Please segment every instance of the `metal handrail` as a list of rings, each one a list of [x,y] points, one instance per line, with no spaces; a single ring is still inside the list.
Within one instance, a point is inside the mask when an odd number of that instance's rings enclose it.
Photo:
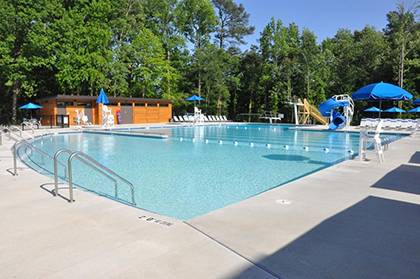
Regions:
[[[58,160],[58,156],[62,153],[66,153],[70,155],[71,155],[75,152],[74,151],[69,149],[63,148],[64,149],[59,149],[54,155],[54,186],[55,184],[54,195],[58,197],[58,168],[57,163],[61,163]],[[92,166],[101,173],[114,182],[115,196],[116,199],[118,199],[118,191],[117,180],[115,179],[104,171],[96,166]],[[69,199],[71,203],[72,202],[74,201],[73,196],[73,191],[72,187],[69,187],[69,191],[70,197]],[[89,164],[91,164],[83,158],[80,158],[84,163]],[[66,178],[67,177],[67,173],[65,173]]]
[[[12,132],[8,127],[4,127],[1,129],[7,130],[9,133],[9,139],[13,139],[15,142],[13,146],[12,147],[14,171],[13,170],[13,175],[16,176],[18,175],[17,170],[17,145],[24,144],[28,147],[33,151],[35,151],[48,158],[52,160],[54,160],[54,159],[51,155],[40,149],[36,147],[31,143],[26,140],[25,138],[21,137],[21,141],[13,137],[11,137]],[[64,163],[59,162],[65,169],[65,173],[67,173],[67,167]],[[15,135],[14,132],[13,135]]]
[[[10,126],[10,128],[6,128],[11,132],[12,132],[11,128],[16,130],[19,131],[19,134],[21,138],[23,138],[22,134],[24,133],[29,136],[29,137],[33,139],[34,138],[33,133],[34,135],[34,129],[32,129],[32,135],[24,131],[18,127],[16,126]]]
[[[98,169],[100,169],[108,173],[124,182],[128,185],[129,185],[131,193],[131,204],[136,205],[134,193],[134,186],[131,182],[117,174],[113,171],[100,163],[86,154],[80,151],[76,151],[72,153],[68,159],[68,171],[69,189],[70,201],[73,201],[73,181],[72,166],[72,162],[74,158],[78,158],[85,162],[86,163]],[[117,193],[117,186],[115,186],[116,196],[116,198],[118,198]]]
[[[13,152],[14,168],[14,175],[16,176],[18,175],[17,170],[17,145],[21,145],[23,144],[30,148],[32,151],[36,151],[37,152],[43,156],[48,158],[52,160],[53,162],[54,158],[51,155],[40,149],[36,147],[32,144],[24,139],[20,140],[22,141],[17,141],[18,140],[14,139],[16,141],[15,143],[12,148]],[[65,171],[65,177],[67,177],[67,167],[64,163],[60,162],[57,162],[64,167]]]
[[[12,131],[9,127],[4,127],[9,133],[9,139],[13,139],[15,142],[12,148],[13,150],[14,171],[13,175],[16,176],[18,175],[17,170],[17,145],[24,144],[28,146],[31,150],[35,150],[42,155],[47,157],[53,161],[54,165],[54,185],[55,183],[54,195],[57,196],[58,194],[58,168],[57,163],[61,164],[65,169],[65,177],[69,176],[68,177],[69,183],[69,190],[70,202],[74,202],[73,195],[73,184],[72,161],[75,158],[77,158],[83,162],[93,167],[108,178],[114,182],[115,198],[118,199],[118,181],[113,177],[116,177],[120,180],[129,185],[131,194],[131,204],[136,205],[134,193],[134,185],[129,181],[108,168],[86,154],[80,151],[73,151],[69,149],[60,149],[52,156],[44,151],[36,147],[32,144],[22,137],[22,130],[16,127],[15,128],[21,132],[20,134],[21,140],[16,139],[11,137]],[[58,156],[64,152],[70,154],[68,159],[67,166],[58,160]]]

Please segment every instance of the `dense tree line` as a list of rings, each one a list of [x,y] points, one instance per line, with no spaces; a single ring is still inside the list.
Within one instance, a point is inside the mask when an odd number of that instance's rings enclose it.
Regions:
[[[381,32],[370,26],[354,32],[344,29],[338,30],[335,36],[318,43],[315,34],[306,28],[302,30],[295,24],[284,25],[280,20],[272,19],[260,34],[259,43],[242,52],[240,47],[246,36],[254,32],[254,27],[249,24],[249,16],[244,6],[232,0],[6,0],[0,0],[0,122],[16,121],[16,106],[33,98],[59,94],[96,95],[101,87],[105,88],[109,95],[173,99],[176,113],[184,112],[189,106],[184,100],[188,95],[197,94],[207,99],[203,104],[204,110],[212,114],[221,113],[233,116],[242,113],[260,113],[264,111],[286,111],[288,102],[298,98],[305,98],[316,104],[335,94],[348,94],[366,83],[381,81],[396,83],[418,96],[420,92],[420,30],[416,6],[409,9],[401,5],[387,14],[388,25]]]

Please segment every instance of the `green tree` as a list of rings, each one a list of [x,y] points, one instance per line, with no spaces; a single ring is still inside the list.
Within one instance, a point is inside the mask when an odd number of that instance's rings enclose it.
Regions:
[[[296,77],[299,71],[300,41],[298,28],[295,24],[291,24],[286,28],[279,19],[276,23],[273,18],[263,31],[260,40],[260,45],[263,62],[261,81],[261,85],[264,93],[264,106],[266,111],[270,111],[277,112],[281,103],[290,101],[294,92],[294,84],[296,81]]]
[[[170,77],[164,81],[165,91],[165,96],[170,99],[179,99],[181,93],[179,91],[178,84],[178,80],[180,77],[180,73],[177,69],[175,60],[179,51],[185,47],[185,39],[182,35],[179,27],[180,21],[178,21],[177,6],[179,1],[175,0],[144,0],[143,2],[146,18],[146,27],[150,29],[155,35],[159,37],[165,50],[165,56],[168,63],[172,68],[167,67],[167,70],[172,69],[175,71],[171,72],[167,72],[165,76]]]
[[[417,7],[410,9],[406,8],[403,3],[399,3],[396,11],[392,11],[387,14],[388,23],[385,29],[385,33],[390,44],[392,50],[390,59],[392,59],[394,72],[396,73],[396,79],[400,87],[404,87],[404,78],[406,71],[407,60],[410,60],[410,56],[417,56],[414,53],[420,43],[420,23],[416,22],[415,18],[417,15]]]
[[[367,26],[362,30],[354,32],[355,46],[357,50],[357,54],[355,61],[358,71],[355,85],[358,87],[363,85],[388,79],[387,75],[386,64],[387,55],[390,51],[382,32],[378,32],[373,27]]]
[[[63,93],[71,92],[71,93],[95,95],[100,87],[108,87],[109,83],[109,67],[111,63],[113,54],[111,48],[112,32],[108,25],[111,18],[112,5],[109,0],[102,1],[75,1],[74,5],[67,11],[61,20],[57,23],[56,28],[58,35],[57,40],[59,44],[55,50],[57,61],[56,63],[57,71],[56,77],[61,86]]]
[[[0,42],[0,64],[1,74],[5,82],[4,87],[8,95],[11,93],[11,118],[13,123],[16,123],[17,117],[17,112],[16,110],[18,98],[23,97],[30,97],[35,95],[40,81],[37,77],[37,73],[50,72],[55,62],[55,58],[52,54],[52,47],[57,44],[51,40],[52,26],[62,11],[59,1],[51,0],[41,0],[37,1],[23,0],[0,0],[0,37],[2,38]]]
[[[317,43],[315,34],[308,29],[304,29],[301,35],[300,43],[301,52],[300,50],[301,57],[299,62],[301,66],[301,79],[298,85],[297,95],[308,99],[312,103],[318,104],[325,100],[326,94],[325,77],[324,77],[327,65],[324,63],[324,57],[322,56],[321,47]]]
[[[177,7],[177,11],[178,25],[183,33],[190,43],[194,45],[195,55],[194,63],[196,64],[197,72],[197,90],[199,95],[201,95],[201,88],[202,84],[201,71],[203,64],[199,57],[201,57],[196,53],[200,52],[202,47],[209,41],[211,32],[213,32],[217,23],[217,21],[212,4],[209,0],[181,0],[180,4]]]
[[[199,50],[198,54],[199,58],[203,65],[201,69],[203,82],[204,94],[206,101],[206,107],[208,112],[211,113],[221,114],[222,112],[226,112],[226,106],[229,96],[229,92],[225,80],[226,79],[224,65],[225,67],[226,52],[210,44]]]
[[[133,80],[133,92],[139,92],[141,97],[158,98],[162,97],[164,93],[163,83],[167,80],[171,80],[171,78],[166,75],[174,71],[166,59],[164,49],[161,42],[158,37],[153,34],[149,29],[144,28],[132,42],[131,73]],[[131,94],[135,96],[139,94]]]
[[[136,0],[114,0],[112,3],[112,9],[110,17],[109,26],[112,33],[111,40],[112,58],[110,63],[108,76],[109,80],[108,91],[115,96],[119,95],[128,96],[133,95],[132,68],[131,53],[133,50],[132,43],[144,26],[145,16],[141,2]]]
[[[257,47],[255,46],[248,50],[242,55],[241,60],[239,64],[240,82],[240,87],[237,99],[236,98],[237,106],[236,111],[249,114],[254,113],[259,113],[263,103],[264,103],[264,99],[261,95],[260,79],[262,74],[262,65],[263,63],[261,55],[258,51]],[[250,117],[248,120],[251,121]]]
[[[218,18],[218,24],[216,28],[216,33],[215,37],[218,39],[220,48],[224,48],[226,40],[234,44],[244,44],[244,39],[243,41],[244,36],[254,33],[255,27],[249,25],[249,15],[242,4],[237,4],[232,0],[213,0],[213,3],[216,9],[216,14]]]

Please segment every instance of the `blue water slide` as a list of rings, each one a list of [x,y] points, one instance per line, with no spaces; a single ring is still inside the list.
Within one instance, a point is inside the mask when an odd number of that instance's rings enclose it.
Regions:
[[[330,121],[329,128],[330,130],[334,130],[339,129],[345,126],[346,122],[346,117],[334,109],[336,109],[342,107],[348,106],[350,102],[346,101],[338,101],[333,98],[331,98],[319,105],[319,110],[322,115],[322,116],[331,118],[331,123]]]
[[[346,117],[337,111],[334,110],[333,113],[332,120],[329,125],[329,129],[332,130],[340,129],[344,127],[346,123]]]

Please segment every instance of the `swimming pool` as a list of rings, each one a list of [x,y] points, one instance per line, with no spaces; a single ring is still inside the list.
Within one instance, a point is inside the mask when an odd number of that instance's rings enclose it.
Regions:
[[[135,199],[138,207],[164,215],[186,220],[239,201],[332,165],[349,158],[358,150],[359,137],[358,133],[295,130],[294,126],[282,125],[259,125],[255,124],[237,125],[223,125],[184,127],[162,127],[158,128],[121,130],[124,134],[112,134],[92,132],[68,133],[54,135],[35,140],[34,145],[52,155],[60,148],[68,148],[82,151],[100,162],[133,183],[135,188]],[[87,189],[108,196],[113,197],[113,184],[105,177],[96,173],[81,162],[75,162],[74,182]],[[41,172],[48,174],[52,171],[52,162],[41,162],[35,153],[21,152],[20,156],[27,164]],[[164,135],[168,138],[151,138],[135,136],[140,132],[145,132]],[[118,189],[120,199],[129,201],[130,195],[128,187]],[[67,158],[63,153],[59,160],[65,162]],[[61,177],[65,171],[61,168]]]

